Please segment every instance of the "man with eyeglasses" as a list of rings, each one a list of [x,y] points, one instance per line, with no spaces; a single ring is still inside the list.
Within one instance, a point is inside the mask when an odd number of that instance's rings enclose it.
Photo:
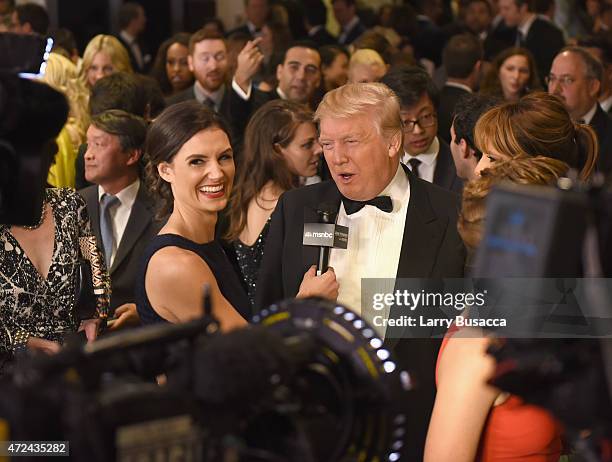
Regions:
[[[612,118],[599,106],[598,97],[600,92],[603,70],[601,63],[582,47],[566,47],[554,59],[550,72],[546,79],[549,93],[556,95],[561,98],[572,119],[577,122],[590,125],[597,134],[599,142],[599,157],[597,161],[597,169],[608,175],[612,169]]]
[[[415,66],[400,66],[387,73],[382,80],[399,97],[401,105],[401,116],[404,129],[403,154],[401,161],[411,169],[413,173],[425,180],[452,191],[459,193],[462,189],[462,182],[457,176],[449,145],[444,140],[437,138],[438,124],[436,107],[438,100],[438,93],[434,83],[427,72]]]

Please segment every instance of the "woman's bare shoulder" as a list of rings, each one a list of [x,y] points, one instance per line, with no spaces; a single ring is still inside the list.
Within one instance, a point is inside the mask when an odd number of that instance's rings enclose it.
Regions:
[[[188,275],[192,276],[201,272],[205,275],[211,272],[209,267],[203,259],[195,253],[189,250],[173,246],[168,246],[158,250],[151,258],[147,270],[147,274],[152,273],[160,277],[173,279],[177,276]]]

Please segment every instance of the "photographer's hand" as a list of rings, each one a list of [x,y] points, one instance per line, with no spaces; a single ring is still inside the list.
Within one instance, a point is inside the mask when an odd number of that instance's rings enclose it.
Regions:
[[[85,332],[88,343],[94,341],[97,337],[101,322],[100,318],[96,318],[92,319],[82,320],[80,326],[78,330],[80,332],[84,330]]]

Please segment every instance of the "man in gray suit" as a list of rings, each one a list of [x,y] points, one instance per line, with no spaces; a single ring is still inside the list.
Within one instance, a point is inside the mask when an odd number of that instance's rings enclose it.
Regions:
[[[139,117],[120,110],[109,110],[93,117],[87,133],[87,150],[85,154],[85,178],[94,185],[80,191],[85,200],[93,229],[99,244],[103,251],[111,279],[112,292],[111,299],[111,308],[114,312],[113,328],[138,322],[134,300],[134,279],[140,263],[140,257],[149,241],[160,229],[161,223],[154,221],[153,204],[144,184],[140,179],[140,162],[147,129],[145,121]]]

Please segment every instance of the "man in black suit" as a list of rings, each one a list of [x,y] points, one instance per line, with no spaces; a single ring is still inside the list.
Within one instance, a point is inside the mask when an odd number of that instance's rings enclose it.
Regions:
[[[285,99],[307,105],[311,105],[321,81],[321,58],[315,44],[309,41],[297,41],[290,44],[282,57],[281,64],[277,65],[276,74],[278,85],[273,91],[267,92],[259,90],[252,85],[252,80],[263,60],[263,56],[257,47],[260,39],[256,39],[247,43],[238,56],[238,63],[232,84],[232,96],[243,102],[243,106],[236,104],[231,105],[231,118],[233,122],[245,127],[253,113],[266,102],[280,98]]]
[[[548,79],[548,92],[559,96],[563,101],[567,110],[574,121],[591,125],[597,134],[599,142],[599,156],[597,160],[597,169],[608,176],[612,170],[612,119],[601,107],[598,102],[598,97],[601,85],[603,70],[601,63],[582,47],[567,47],[555,57]]]
[[[319,47],[326,45],[331,45],[336,43],[336,39],[326,30],[327,16],[327,10],[322,0],[306,0],[303,2],[304,20],[304,26],[308,35],[308,39],[315,43]]]
[[[425,70],[414,66],[402,66],[392,70],[382,79],[383,83],[390,87],[399,98],[401,105],[401,117],[404,125],[403,154],[401,161],[408,166],[415,175],[449,190],[459,193],[462,189],[462,181],[457,177],[449,146],[443,139],[439,139],[436,135],[438,131],[438,118],[436,109],[438,102],[438,92],[433,82]]]
[[[231,30],[227,33],[227,37],[237,32],[245,33],[254,38],[261,36],[261,29],[269,18],[270,10],[268,0],[244,0],[245,9],[246,23],[243,25]]]
[[[246,125],[243,117],[233,117],[234,113],[240,115],[249,109],[247,103],[232,92],[226,84],[228,68],[227,49],[225,38],[217,32],[201,29],[190,36],[188,64],[195,77],[194,85],[167,99],[167,106],[181,102],[194,99],[207,106],[221,115],[229,125],[231,129],[233,143],[238,144]]]
[[[147,131],[145,120],[121,110],[109,110],[93,117],[87,133],[87,150],[85,156],[85,175],[87,180],[94,184],[80,191],[86,202],[93,229],[99,245],[103,249],[111,280],[112,295],[110,305],[116,319],[114,323],[115,328],[125,324],[138,323],[134,295],[134,283],[136,274],[140,264],[140,258],[150,239],[155,236],[161,227],[161,223],[154,221],[153,203],[139,177],[139,163]]]
[[[612,32],[608,31],[604,31],[592,36],[585,37],[578,40],[578,45],[586,49],[602,63],[603,69],[603,75],[599,97],[599,103],[605,113],[612,114]],[[610,7],[612,13],[612,5]]]
[[[447,75],[447,80],[439,95],[438,116],[438,136],[449,144],[452,118],[457,103],[460,98],[471,93],[477,88],[480,77],[481,62],[483,55],[482,46],[476,37],[470,34],[460,34],[451,38],[443,51],[443,62]]]
[[[537,16],[530,8],[530,0],[499,0],[499,11],[507,27],[516,28],[514,45],[528,49],[534,57],[541,80],[548,74],[553,60],[557,53],[564,47],[565,43],[562,31],[551,22]]]
[[[332,0],[333,11],[335,18],[341,27],[341,31],[338,37],[338,43],[345,46],[350,45],[366,31],[366,27],[361,21],[359,17],[356,13],[356,0]]]
[[[463,30],[473,34],[477,37],[483,46],[484,56],[484,60],[488,61],[492,61],[497,54],[504,49],[514,45],[514,40],[513,31],[505,27],[502,21],[493,28],[493,14],[492,7],[488,0],[467,0],[463,6],[464,26]]]
[[[419,59],[425,59],[432,62],[436,68],[441,65],[441,52],[445,44],[446,36],[443,30],[438,26],[438,22],[444,12],[444,6],[440,0],[414,0],[412,3],[417,11],[416,22],[416,30],[413,39],[416,57]]]
[[[119,20],[120,32],[117,37],[127,50],[129,55],[131,64],[134,70],[139,73],[147,73],[150,68],[151,62],[151,56],[148,52],[144,43],[140,38],[146,27],[146,15],[143,7],[137,3],[127,2],[122,5],[119,11]]]
[[[475,144],[474,137],[474,128],[478,120],[482,114],[493,107],[500,102],[497,98],[490,96],[468,93],[459,100],[453,115],[453,121],[450,130],[451,140],[449,144],[458,177],[463,180],[467,181],[475,179],[477,176],[475,172],[476,167],[483,154],[479,151]]]
[[[393,291],[396,278],[462,277],[465,252],[456,229],[458,197],[413,175],[400,161],[403,134],[399,101],[388,87],[381,83],[360,83],[346,85],[326,94],[316,113],[324,155],[333,180],[289,191],[281,196],[272,217],[257,285],[256,307],[260,309],[283,298],[296,296],[306,282],[319,282],[323,285],[336,278],[339,286],[337,300],[367,318],[373,309],[367,300],[361,300],[361,278],[379,278],[382,291]],[[409,460],[422,460],[425,438],[435,393],[434,376],[435,360],[439,344],[428,339],[409,339],[400,341],[390,340],[400,366],[412,370],[420,385],[410,397],[411,412],[404,447]],[[337,224],[349,226],[348,249],[331,249],[329,264],[332,269],[319,276],[314,276],[309,268],[318,262],[319,248],[302,246],[304,224],[320,222],[318,211],[322,208],[335,212]]]

